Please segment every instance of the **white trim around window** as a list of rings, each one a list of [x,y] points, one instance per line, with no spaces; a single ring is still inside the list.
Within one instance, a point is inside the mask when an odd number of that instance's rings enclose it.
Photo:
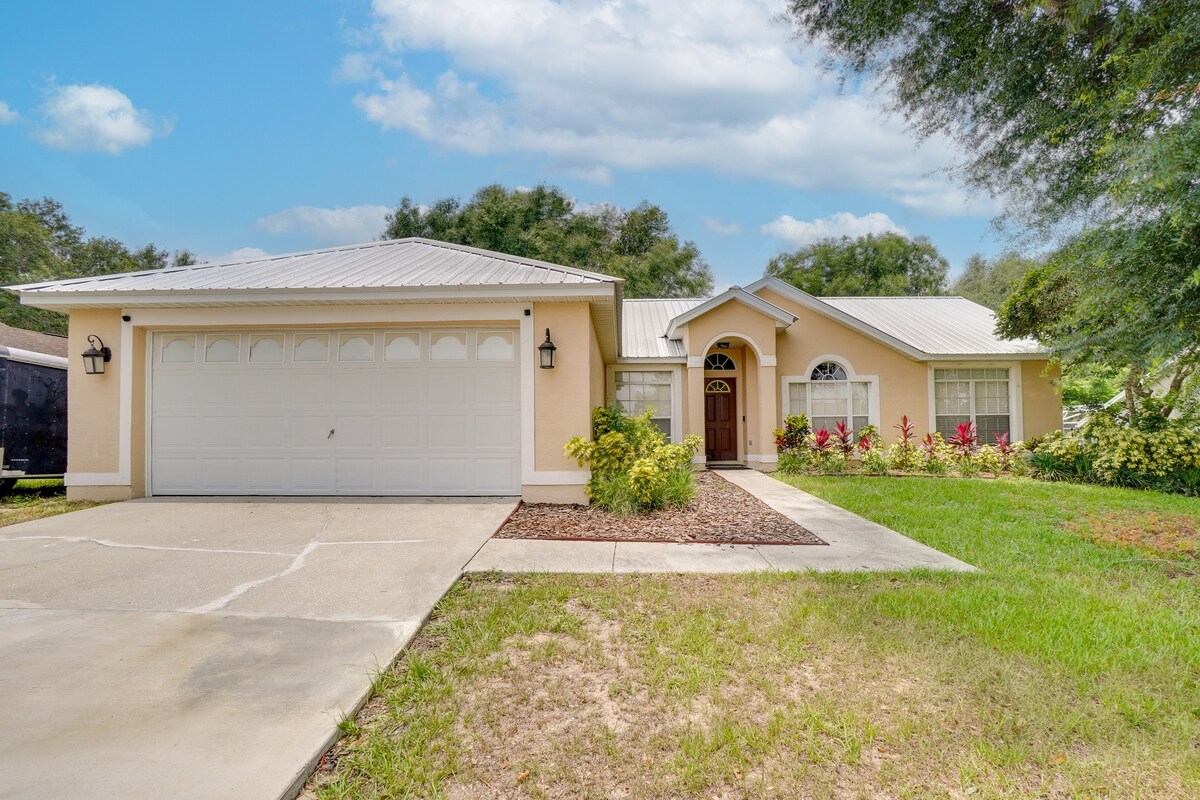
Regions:
[[[793,413],[790,404],[790,385],[795,384],[807,385],[815,382],[811,380],[812,371],[823,363],[832,362],[841,367],[847,375],[847,383],[861,383],[867,385],[868,408],[867,413],[868,424],[880,427],[880,384],[878,375],[862,375],[857,373],[849,361],[843,357],[833,354],[823,354],[813,359],[801,375],[781,376],[781,417],[784,418]],[[847,419],[852,420],[853,389],[848,397]],[[807,406],[804,413],[808,414]]]
[[[616,398],[616,372],[670,372],[671,393],[670,438],[672,442],[680,442],[683,437],[683,403],[682,399],[683,367],[678,364],[626,364],[607,365],[606,372],[605,403]]]
[[[1021,361],[983,361],[929,362],[927,371],[928,417],[930,431],[936,430],[937,425],[935,377],[935,370],[948,369],[1007,369],[1009,376],[1008,380],[1009,394],[1009,424],[1011,441],[1020,441],[1024,439],[1023,420],[1023,391]],[[981,437],[980,444],[994,444],[994,442],[984,442]]]

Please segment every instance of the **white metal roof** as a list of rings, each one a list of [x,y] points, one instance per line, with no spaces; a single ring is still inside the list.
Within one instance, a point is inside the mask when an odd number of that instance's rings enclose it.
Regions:
[[[821,297],[820,301],[926,354],[943,356],[962,355],[1006,355],[1043,353],[1042,348],[1032,339],[1005,340],[995,333],[997,319],[990,309],[961,297],[928,296],[924,297]]]
[[[627,358],[669,358],[684,359],[687,355],[681,340],[667,338],[666,333],[673,319],[706,302],[704,298],[694,299],[625,299],[622,305],[622,355]]]
[[[23,285],[8,287],[25,295],[75,295],[249,291],[285,291],[486,286],[515,286],[619,283],[617,278],[558,265],[420,238],[409,238],[249,259]]]

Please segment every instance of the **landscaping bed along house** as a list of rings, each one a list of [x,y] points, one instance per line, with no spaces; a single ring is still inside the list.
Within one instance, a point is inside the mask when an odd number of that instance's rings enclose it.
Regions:
[[[497,538],[610,541],[637,541],[760,544],[826,544],[812,533],[714,472],[702,472],[694,476],[695,494],[683,507],[669,507],[633,516],[618,515],[598,506],[585,506],[562,504],[522,504],[496,534]]]
[[[886,443],[878,428],[870,424],[853,431],[841,421],[831,430],[814,430],[805,414],[787,417],[784,428],[775,431],[779,472],[784,475],[830,475],[853,474],[883,476],[923,474],[932,476],[975,477],[1026,476],[1042,480],[1088,483],[1200,496],[1200,425],[1192,418],[1170,419],[1143,414],[1135,426],[1110,409],[1094,412],[1081,428],[1068,434],[1058,431],[1024,441],[1010,442],[1008,434],[994,434],[990,442],[978,433],[974,422],[963,422],[949,438],[933,432],[919,439],[914,424],[904,415],[893,427],[898,433],[891,444]]]

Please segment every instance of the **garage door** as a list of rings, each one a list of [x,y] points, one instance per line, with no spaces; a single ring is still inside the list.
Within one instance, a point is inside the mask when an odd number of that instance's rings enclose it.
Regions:
[[[429,495],[519,494],[520,488],[519,350],[514,329],[440,329],[243,332],[186,331],[154,334],[151,398],[151,487],[154,494]]]

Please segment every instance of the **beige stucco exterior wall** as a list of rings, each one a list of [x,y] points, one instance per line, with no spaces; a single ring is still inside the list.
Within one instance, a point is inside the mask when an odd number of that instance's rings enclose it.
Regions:
[[[771,432],[778,424],[778,397],[774,389],[759,391],[760,387],[775,387],[777,371],[757,357],[759,353],[768,359],[776,355],[777,340],[775,319],[734,300],[720,306],[688,323],[684,339],[689,358],[702,358],[707,354],[713,341],[727,339],[734,345],[747,345],[736,359],[739,366],[738,395],[739,456],[761,464],[760,458],[773,459],[775,454]],[[693,367],[688,369],[688,395],[698,399],[687,408],[685,433],[704,434],[703,370]]]
[[[907,415],[921,433],[932,429],[929,413],[928,362],[915,360],[827,317],[800,306],[773,292],[763,289],[758,296],[796,315],[798,320],[780,335],[777,348],[778,364],[776,372],[781,398],[783,377],[803,377],[814,359],[826,355],[836,356],[848,363],[857,376],[878,376],[880,386],[879,421],[882,434],[887,438],[902,415]],[[788,409],[781,408],[779,424]]]
[[[552,341],[557,346],[555,368],[551,370],[535,369],[534,392],[534,441],[535,469],[541,471],[580,471],[578,464],[563,454],[563,446],[573,436],[589,437],[595,374],[591,357],[591,345],[594,336],[589,306],[586,302],[573,303],[534,303],[533,308],[534,337],[539,344],[544,340],[546,328],[550,328]],[[599,385],[603,393],[603,369],[601,364]]]
[[[606,369],[596,333],[594,324],[589,324],[590,344],[589,352],[590,366],[590,409],[605,405],[607,401],[606,392]]]
[[[1062,429],[1062,408],[1061,395],[1055,384],[1060,375],[1059,366],[1045,361],[1026,361],[1021,363],[1022,381],[1022,399],[1024,426],[1024,439]]]
[[[113,309],[72,311],[69,316],[68,347],[68,473],[116,473],[119,468],[120,398],[120,361],[136,355],[122,352],[120,311]],[[112,360],[106,364],[104,375],[89,375],[85,373],[81,353],[90,346],[86,338],[91,335],[97,336],[113,351]],[[67,486],[68,499],[93,500],[125,499],[133,495],[129,485],[115,486]]]

